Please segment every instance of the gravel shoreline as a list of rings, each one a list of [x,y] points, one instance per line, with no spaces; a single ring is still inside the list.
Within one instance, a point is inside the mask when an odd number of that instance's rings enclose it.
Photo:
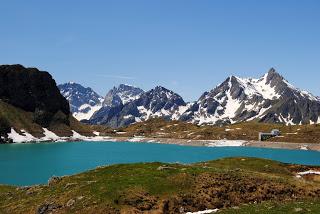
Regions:
[[[199,140],[185,139],[163,138],[158,138],[136,137],[131,138],[129,137],[111,137],[110,139],[118,142],[121,141],[137,142],[146,143],[155,143],[170,144],[186,146],[204,146],[215,147],[214,143],[220,142],[229,142],[229,144],[225,146],[233,146],[232,143],[234,142],[235,144],[234,146],[238,146],[240,145],[236,145],[236,142],[243,142],[241,146],[251,147],[266,148],[282,149],[303,150],[307,150],[320,151],[320,143],[300,143],[280,142],[276,142],[262,141],[264,142],[257,141],[235,140]],[[223,146],[223,143],[218,146]]]

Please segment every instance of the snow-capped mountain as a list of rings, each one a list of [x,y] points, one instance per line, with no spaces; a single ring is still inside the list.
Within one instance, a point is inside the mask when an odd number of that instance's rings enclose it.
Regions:
[[[157,86],[157,87],[140,95],[138,99],[133,100],[110,107],[105,107],[96,112],[90,120],[90,123],[97,124],[102,124],[107,125],[113,127],[119,127],[146,120],[153,117],[162,117],[168,119],[177,119],[181,116],[179,112],[183,112],[186,105],[182,97],[175,93],[161,86]]]
[[[82,85],[73,82],[69,82],[64,84],[58,85],[58,87],[62,95],[68,100],[70,105],[70,109],[73,114],[74,117],[78,120],[85,120],[90,119],[93,114],[102,107],[103,98],[90,88],[83,87]]]
[[[110,107],[121,104],[125,104],[134,100],[138,99],[144,91],[142,89],[129,85],[125,84],[121,84],[117,87],[115,87],[108,92],[104,99],[103,104],[105,106],[110,106]]]
[[[192,104],[188,108],[179,119],[199,124],[224,124],[255,120],[262,122],[266,122],[292,124],[301,124],[320,123],[320,99],[307,92],[294,87],[290,84],[279,74],[272,68],[262,77],[258,79],[249,79],[232,76],[228,78],[214,89],[203,94],[198,101]]]
[[[76,84],[70,84],[63,87],[59,86],[62,93],[71,103],[71,110],[75,112],[75,116],[82,115],[81,119],[86,119],[89,124],[102,124],[114,127],[125,126],[137,122],[146,120],[153,117],[162,117],[169,120],[180,120],[198,124],[230,124],[239,122],[256,120],[260,122],[283,123],[287,125],[320,123],[320,98],[293,86],[272,68],[264,75],[260,78],[256,79],[252,78],[242,78],[234,76],[230,76],[222,83],[215,88],[203,94],[196,102],[190,103],[185,103],[180,95],[160,86],[146,92],[136,87],[122,84],[110,90],[103,101],[99,95],[94,95],[95,99],[91,98],[92,93],[91,91],[80,93],[77,87],[73,90],[71,86]],[[87,117],[83,117],[83,108],[91,106]],[[92,100],[96,100],[92,105],[88,102]]]

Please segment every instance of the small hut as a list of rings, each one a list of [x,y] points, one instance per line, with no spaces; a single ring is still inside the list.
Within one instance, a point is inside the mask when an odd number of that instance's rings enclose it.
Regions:
[[[260,132],[259,135],[259,141],[264,141],[269,139],[273,137],[275,137],[281,135],[281,132],[277,129],[273,129],[270,133],[266,133]]]

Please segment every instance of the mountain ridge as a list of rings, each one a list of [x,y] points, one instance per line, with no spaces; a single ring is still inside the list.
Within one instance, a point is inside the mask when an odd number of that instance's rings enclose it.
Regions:
[[[139,98],[126,103],[121,103],[118,105],[105,107],[98,111],[89,121],[90,125],[91,124],[107,125],[113,127],[117,127],[126,126],[136,122],[138,122],[149,119],[154,116],[164,117],[171,120],[173,115],[180,105],[186,105],[181,96],[161,86],[154,87],[155,88],[141,94]]]
[[[109,91],[105,99],[103,107],[94,113],[87,122],[91,124],[100,124],[109,125],[113,127],[125,126],[155,117],[163,117],[170,120],[180,120],[193,123],[200,125],[205,124],[217,125],[230,124],[241,122],[254,120],[260,122],[279,123],[283,123],[287,125],[308,124],[320,123],[320,98],[304,90],[297,88],[292,85],[272,67],[269,71],[259,78],[244,78],[236,76],[230,76],[214,88],[203,93],[197,101],[186,103],[181,96],[161,86],[157,86],[149,91],[145,92],[141,90],[139,95],[134,99],[128,99],[124,103],[116,93],[118,89],[115,87]],[[168,95],[164,96],[167,93],[175,94],[175,100],[170,100]],[[123,87],[127,87],[124,83],[119,85]],[[153,96],[156,90],[158,96]],[[129,86],[137,89],[137,87]]]

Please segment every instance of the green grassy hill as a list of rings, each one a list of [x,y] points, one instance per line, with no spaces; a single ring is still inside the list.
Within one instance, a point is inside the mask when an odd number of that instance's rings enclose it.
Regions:
[[[102,167],[80,174],[68,177],[51,179],[48,185],[44,185],[29,187],[0,186],[0,213],[116,213],[184,213],[188,211],[199,211],[209,209],[219,208],[221,213],[291,213],[295,210],[299,213],[315,213],[320,212],[320,186],[319,176],[307,176],[297,179],[295,173],[311,169],[320,170],[320,168],[295,165],[289,165],[267,160],[248,158],[229,158],[219,160],[189,165],[154,163],[125,164]]]

